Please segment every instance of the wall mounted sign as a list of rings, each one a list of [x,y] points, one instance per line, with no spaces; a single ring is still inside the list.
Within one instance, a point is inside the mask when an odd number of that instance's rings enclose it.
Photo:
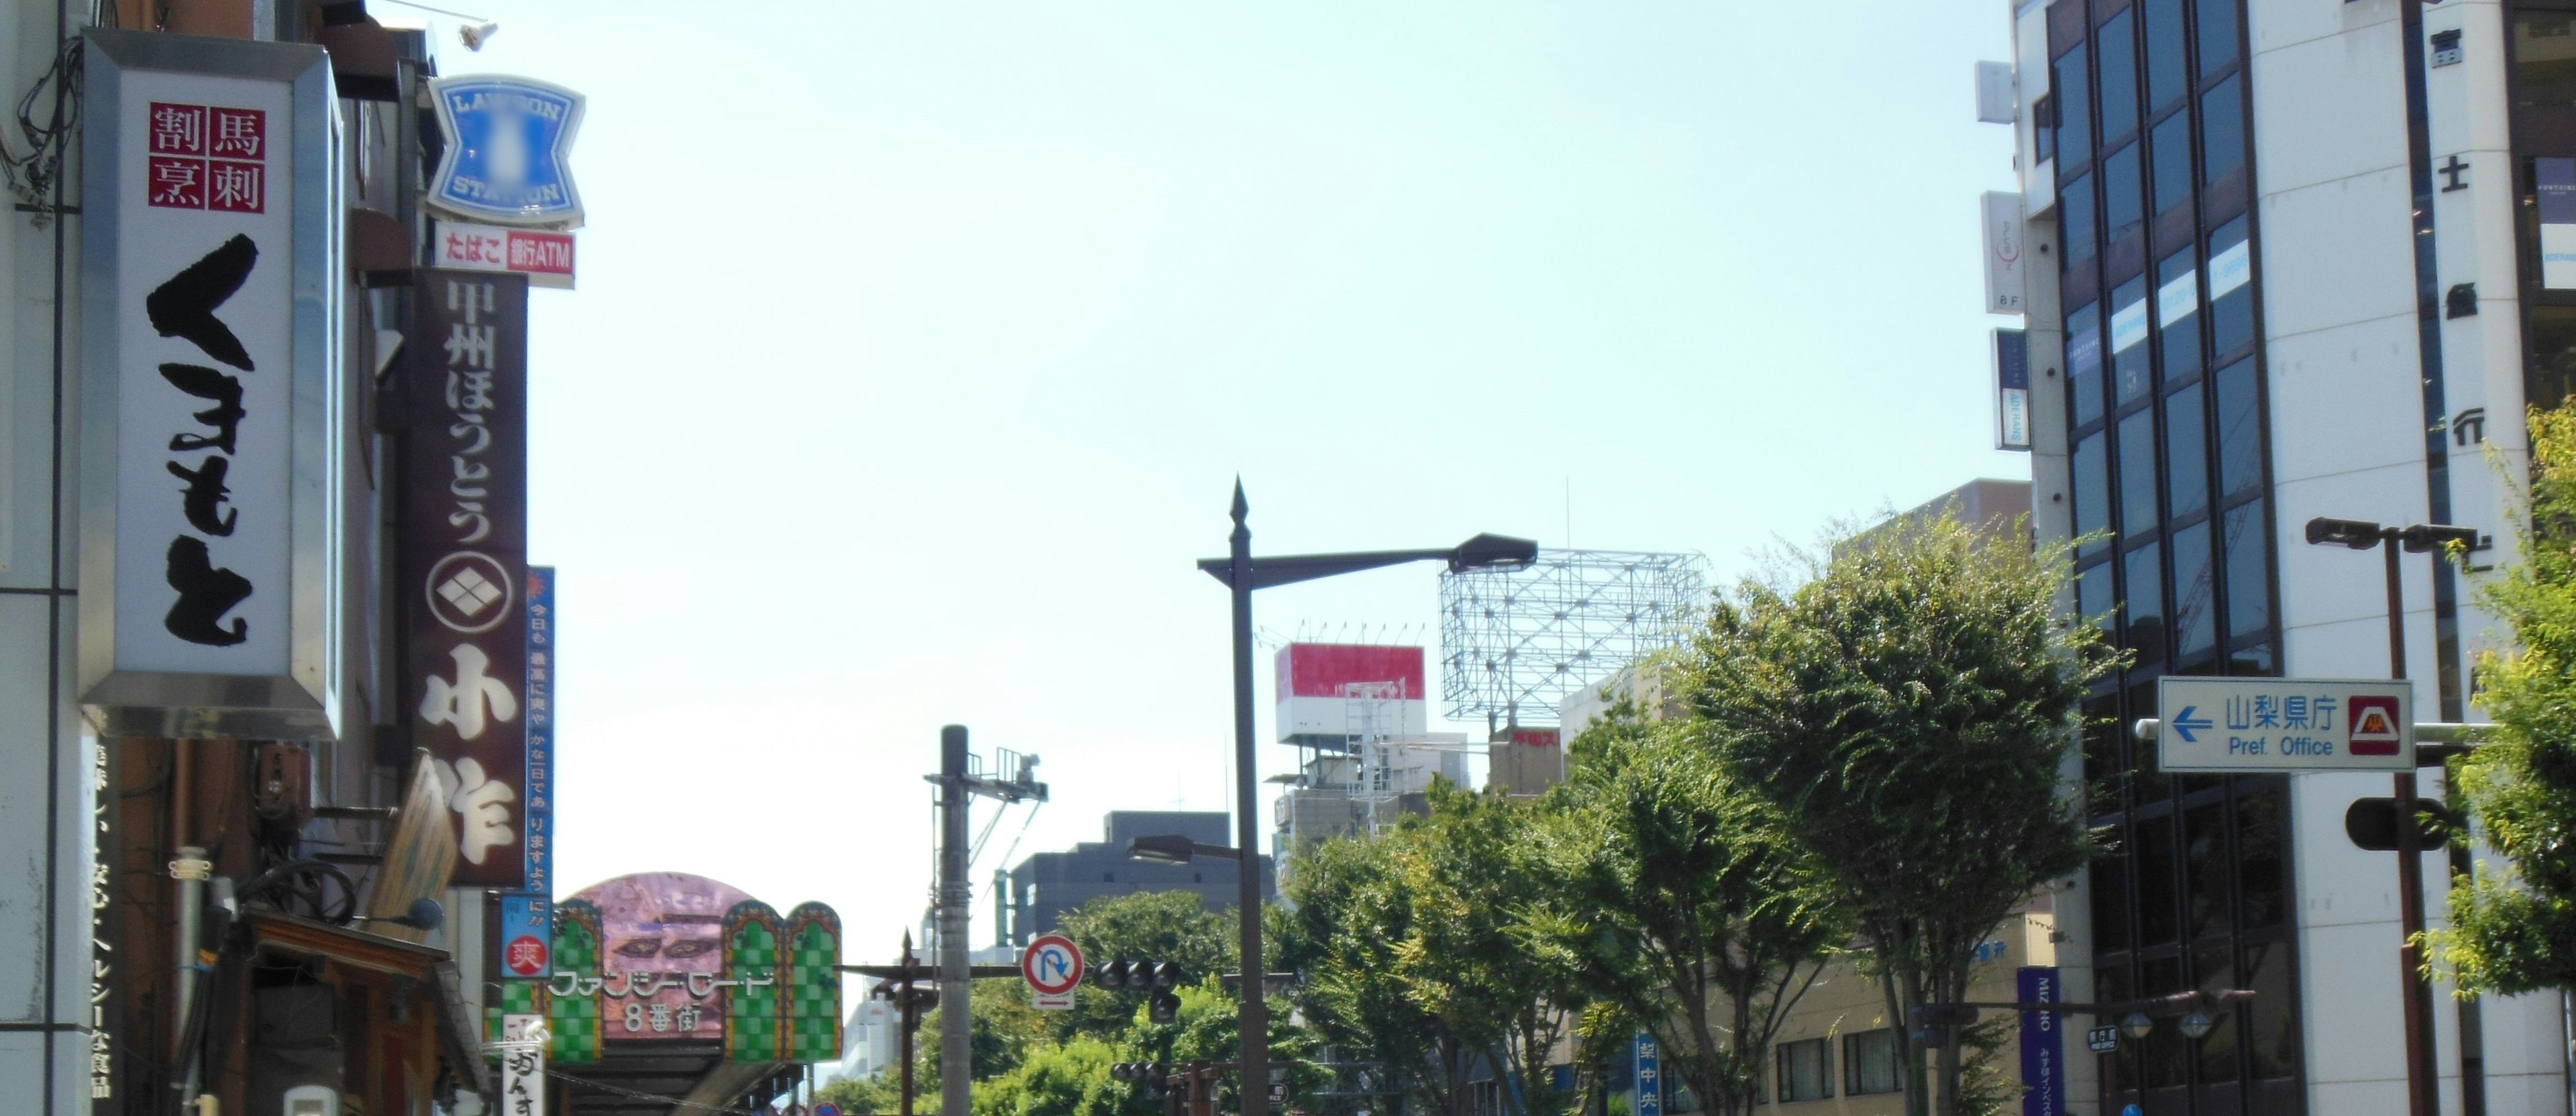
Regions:
[[[516,272],[528,276],[531,286],[571,290],[575,284],[575,239],[571,233],[444,221],[433,222],[432,236],[433,266],[449,269]]]
[[[500,899],[500,929],[496,954],[500,977],[510,980],[543,980],[551,977],[551,902],[543,895],[505,894]]]
[[[414,287],[412,332],[404,343],[406,428],[400,589],[411,624],[402,689],[415,743],[434,755],[449,789],[457,836],[456,885],[525,890],[529,650],[525,548],[525,279],[520,275],[424,270]]]
[[[583,115],[584,96],[563,87],[532,79],[499,75],[469,75],[431,80],[429,86],[446,144],[424,200],[431,206],[469,221],[518,226],[578,228],[584,219],[582,206],[567,161]]]
[[[552,894],[552,777],[555,755],[556,631],[555,570],[551,567],[529,567],[526,579],[528,621],[526,702],[527,710],[527,756],[521,788],[524,796],[520,830],[525,868],[525,890],[540,896]]]
[[[85,74],[81,477],[80,690],[86,711],[104,735],[329,739],[338,737],[341,684],[341,406],[340,126],[325,53],[312,46],[90,29]]]
[[[1988,191],[1982,198],[1987,310],[1990,314],[2024,314],[2025,286],[2025,233],[2021,194]]]
[[[2066,1097],[2062,1031],[2064,1022],[2055,1012],[2035,1010],[2020,1012],[2019,1037],[2024,1116],[2066,1116]],[[2056,967],[2023,966],[2016,971],[2018,1000],[2025,1004],[2056,1004],[2063,1001],[2061,975]]]
[[[2540,239],[2542,285],[2549,289],[2576,289],[2576,158],[2533,158]]]
[[[2031,411],[2027,339],[2024,331],[2016,329],[1994,330],[1993,344],[1996,369],[1997,411],[1996,447],[2000,450],[2027,451],[2031,449]]]

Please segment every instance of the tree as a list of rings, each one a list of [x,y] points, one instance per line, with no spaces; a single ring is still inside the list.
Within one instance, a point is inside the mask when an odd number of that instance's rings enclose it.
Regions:
[[[1552,899],[1523,920],[1539,969],[1570,974],[1583,991],[1615,1009],[1585,1028],[1595,1042],[1622,1042],[1638,1027],[1657,1039],[1667,1076],[1677,1076],[1716,1114],[1739,1116],[1752,1111],[1761,1089],[1763,1060],[1789,1013],[1848,934],[1848,924],[1829,903],[1814,864],[1768,804],[1728,781],[1698,737],[1706,726],[1645,720],[1624,700],[1603,721],[1576,737],[1568,782],[1551,794],[1560,811],[1542,832]]]
[[[2434,960],[2451,971],[2462,995],[2576,988],[2576,844],[2576,409],[2563,407],[2531,412],[2530,524],[2520,525],[2523,560],[2481,590],[2486,604],[2512,631],[2516,649],[2481,656],[2479,700],[2499,729],[2453,767],[2477,832],[2506,860],[2507,871],[2481,869],[2452,883],[2450,927],[2426,935]]]
[[[1449,1112],[1448,1079],[1427,1074],[1455,1044],[1434,1015],[1409,995],[1410,990],[1398,974],[1397,944],[1410,932],[1411,904],[1403,903],[1391,847],[1363,838],[1337,838],[1316,843],[1298,854],[1294,870],[1282,879],[1283,904],[1268,908],[1271,924],[1267,938],[1278,943],[1280,963],[1301,976],[1291,994],[1306,1022],[1345,1059],[1378,1067],[1369,1077],[1377,1111],[1398,1111],[1406,1096],[1418,1094],[1438,1112]]]
[[[2018,539],[1972,528],[1947,513],[1856,537],[1846,532],[1817,552],[1791,554],[1785,569],[1801,581],[1749,579],[1715,607],[1684,672],[1682,689],[1728,779],[1766,800],[1814,856],[1836,905],[1853,916],[1896,1019],[1913,1019],[1912,1007],[1964,1000],[1975,947],[2039,886],[2082,868],[2088,843],[2061,777],[2088,683],[2112,664],[2093,625],[2061,621],[2053,606],[2067,583],[2067,544],[2028,548]],[[1943,1113],[1961,1112],[1959,1043],[1940,1045]],[[1922,1111],[1923,1064],[1908,1027],[1897,1038],[1917,1084],[1908,1103]]]
[[[1237,914],[1232,906],[1216,912],[1205,910],[1195,891],[1137,892],[1095,899],[1064,915],[1060,930],[1078,944],[1088,966],[1096,967],[1118,960],[1176,961],[1189,982],[1238,969]],[[1065,1041],[1075,1033],[1116,1034],[1129,1023],[1137,1008],[1136,996],[1094,988],[1087,982],[1077,991],[1074,1011],[1041,1013],[1056,1017],[1056,1041]]]

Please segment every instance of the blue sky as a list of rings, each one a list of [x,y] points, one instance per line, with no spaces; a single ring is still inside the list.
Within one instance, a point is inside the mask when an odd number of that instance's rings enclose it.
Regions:
[[[1977,476],[2026,476],[2021,458],[1992,451],[1986,336],[1978,266],[1977,193],[2011,186],[2008,130],[1973,122],[1972,62],[2008,56],[2001,2],[1217,5],[1171,2],[1046,5],[479,0],[503,31],[474,54],[433,14],[446,72],[519,72],[589,95],[574,161],[590,220],[580,235],[580,290],[532,297],[532,557],[562,569],[560,872],[568,888],[631,870],[700,871],[784,906],[820,898],[844,913],[853,956],[882,956],[919,916],[930,880],[928,786],[940,724],[969,724],[977,746],[1039,753],[1056,800],[1036,814],[1018,854],[1096,839],[1111,808],[1226,807],[1230,724],[1225,593],[1190,562],[1223,551],[1229,486],[1242,475],[1262,551],[1442,546],[1483,530],[1590,548],[1704,551],[1724,579],[1776,535],[1805,540],[1829,519],[1922,500]],[[1424,566],[1263,593],[1261,627],[1434,625],[1437,577]],[[1287,768],[1292,752],[1265,746],[1264,773]]]

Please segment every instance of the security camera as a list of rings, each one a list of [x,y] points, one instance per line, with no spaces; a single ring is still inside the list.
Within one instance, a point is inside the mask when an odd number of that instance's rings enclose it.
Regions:
[[[497,33],[500,27],[496,21],[483,21],[461,25],[459,29],[460,39],[469,50],[479,51],[485,41]]]

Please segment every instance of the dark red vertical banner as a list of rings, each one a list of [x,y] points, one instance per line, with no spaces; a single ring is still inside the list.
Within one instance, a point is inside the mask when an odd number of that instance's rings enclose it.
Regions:
[[[506,273],[423,270],[414,288],[413,324],[402,351],[409,426],[405,436],[402,581],[409,630],[402,698],[417,746],[430,750],[447,793],[459,851],[453,885],[518,889],[525,883],[524,824],[528,737],[526,556],[525,277]]]

